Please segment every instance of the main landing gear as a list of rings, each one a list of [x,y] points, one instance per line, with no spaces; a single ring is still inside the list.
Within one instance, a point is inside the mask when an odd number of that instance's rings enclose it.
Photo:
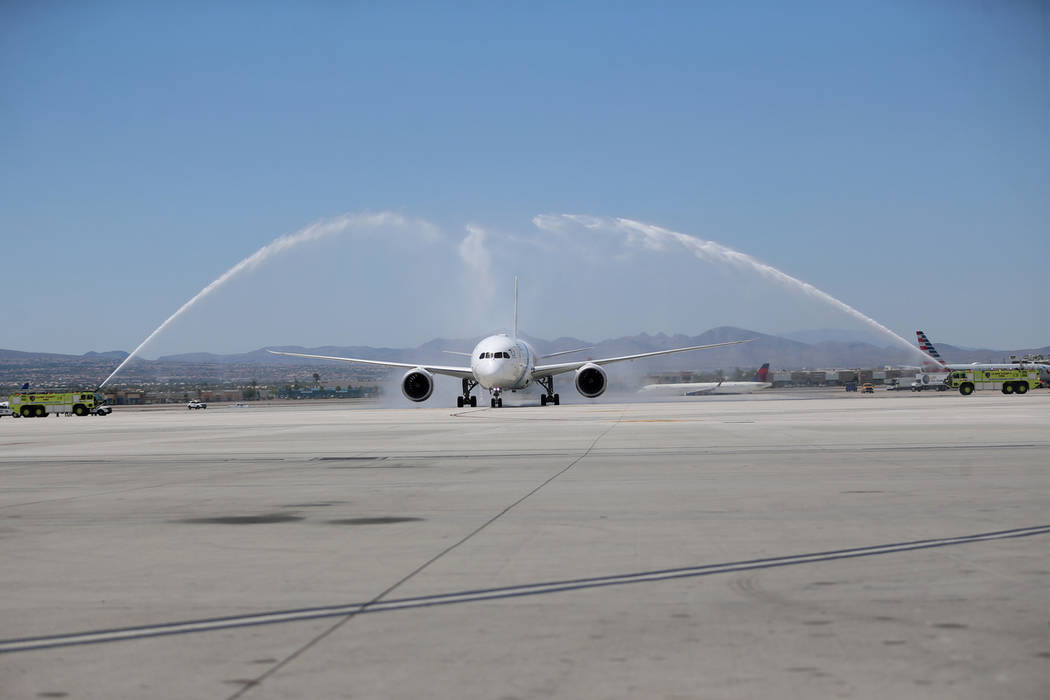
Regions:
[[[554,380],[552,376],[541,378],[536,380],[544,388],[546,393],[541,395],[541,406],[545,406],[549,404],[560,405],[560,395],[554,392]]]
[[[471,391],[476,387],[478,383],[477,381],[464,378],[462,381],[463,395],[458,397],[457,398],[457,408],[463,408],[464,406],[477,407],[477,396],[471,396]]]

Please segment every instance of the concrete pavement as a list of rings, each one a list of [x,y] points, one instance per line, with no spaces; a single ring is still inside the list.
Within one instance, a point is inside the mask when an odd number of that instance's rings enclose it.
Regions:
[[[0,697],[187,697],[691,698],[842,697],[1042,698],[1050,684],[1050,536],[1047,420],[1050,396],[1042,390],[1026,396],[783,392],[650,403],[581,403],[557,407],[361,409],[327,405],[259,406],[117,412],[106,418],[2,419],[0,438]]]

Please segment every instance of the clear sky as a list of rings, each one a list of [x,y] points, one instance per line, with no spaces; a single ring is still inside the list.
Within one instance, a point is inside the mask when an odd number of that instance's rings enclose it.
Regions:
[[[811,328],[859,328],[851,317],[753,274],[623,235],[574,227],[554,234],[532,224],[536,215],[569,213],[628,218],[725,244],[811,283],[911,339],[917,327],[944,343],[1001,348],[1050,345],[1046,306],[1050,260],[1050,7],[1046,1],[802,2],[616,3],[237,3],[41,2],[0,4],[0,258],[4,272],[0,348],[57,352],[132,349],[185,301],[233,265],[279,236],[345,213],[392,212],[409,218],[400,226],[360,227],[291,249],[230,280],[158,336],[144,356],[199,350],[236,353],[271,344],[414,345],[436,336],[469,338],[510,325],[513,275],[522,278],[521,328],[535,336],[595,339],[644,331],[694,334],[723,323],[774,333]]]

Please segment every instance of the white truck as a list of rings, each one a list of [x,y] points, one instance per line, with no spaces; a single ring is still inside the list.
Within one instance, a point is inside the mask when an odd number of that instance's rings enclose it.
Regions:
[[[933,390],[942,391],[946,391],[948,388],[945,383],[949,373],[927,373],[923,372],[918,374],[913,377],[900,377],[896,385],[888,388],[900,391],[907,390],[916,391]]]

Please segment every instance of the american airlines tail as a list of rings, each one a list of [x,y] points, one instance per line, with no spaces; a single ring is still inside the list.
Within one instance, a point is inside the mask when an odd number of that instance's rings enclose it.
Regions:
[[[928,355],[936,360],[938,364],[931,363],[928,359],[924,361],[924,368],[928,371],[944,371],[947,367],[946,363],[922,330],[917,330],[918,345],[920,349]]]

